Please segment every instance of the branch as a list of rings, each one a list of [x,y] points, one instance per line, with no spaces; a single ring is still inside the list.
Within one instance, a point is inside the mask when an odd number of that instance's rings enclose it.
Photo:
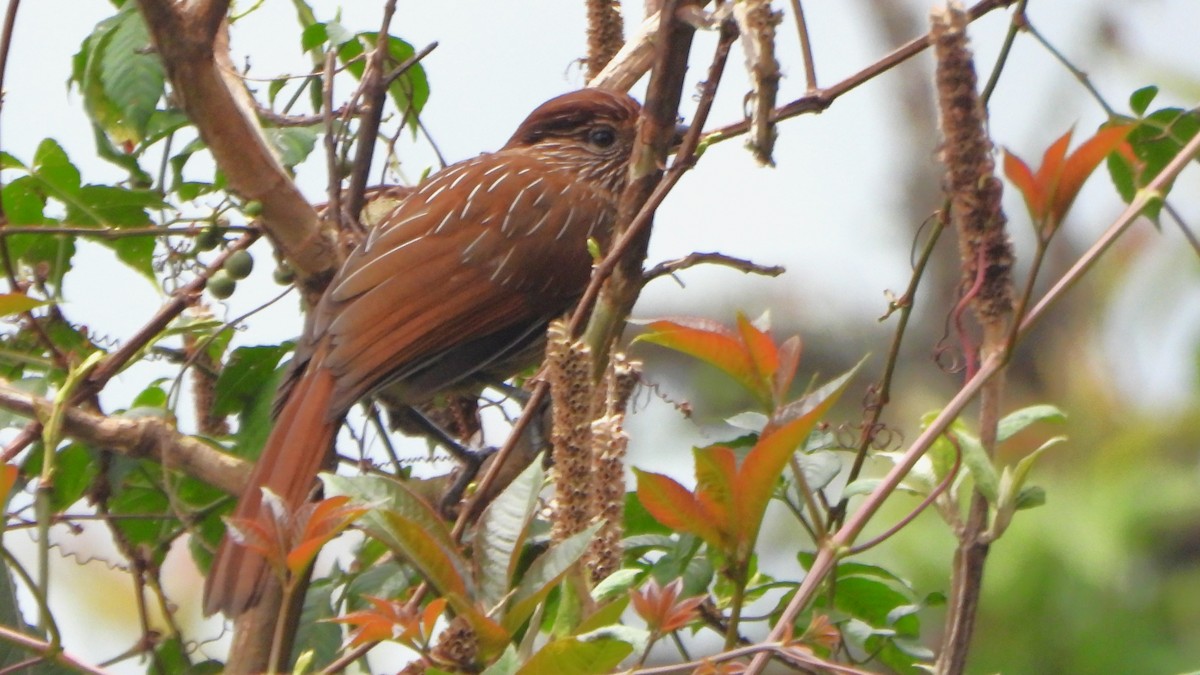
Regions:
[[[645,284],[661,276],[672,275],[684,269],[704,264],[710,264],[728,267],[745,273],[776,277],[786,272],[786,268],[779,265],[761,265],[747,259],[743,259],[716,252],[694,252],[682,258],[661,262],[645,272],[643,276]]]
[[[200,440],[180,433],[163,419],[152,417],[127,418],[111,417],[74,408],[64,410],[63,433],[71,438],[111,450],[128,457],[152,459],[167,468],[175,469],[232,494],[240,494],[249,475],[249,463],[219,450]],[[56,404],[52,401],[23,392],[6,384],[0,384],[0,408],[31,419],[46,419]]]
[[[72,668],[84,673],[89,673],[97,675],[106,675],[106,671],[92,666],[66,653],[56,646],[43,640],[20,633],[4,626],[0,626],[0,642],[6,642],[40,655],[41,659],[28,665],[33,666],[38,662],[45,661],[55,663]]]
[[[171,0],[137,0],[153,42],[163,62],[178,102],[192,121],[226,177],[231,190],[246,199],[263,203],[261,223],[288,261],[307,281],[306,288],[318,288],[335,270],[339,262],[336,248],[322,227],[321,220],[277,158],[256,117],[256,105],[236,73],[228,54],[228,31],[221,28],[229,0],[209,0],[182,5]]]
[[[208,267],[197,278],[175,291],[172,296],[141,329],[105,358],[92,372],[88,379],[79,386],[69,404],[75,405],[98,393],[105,385],[133,359],[185,309],[196,303],[210,276],[223,267],[225,261],[232,253],[244,249],[257,239],[258,234],[251,232],[232,244],[212,261]],[[9,441],[0,457],[0,461],[9,461],[30,443],[37,439],[42,430],[39,422],[31,422],[13,439]]]
[[[929,35],[925,34],[908,42],[865,68],[830,87],[816,90],[802,97],[775,109],[771,121],[776,122],[803,114],[821,112],[830,107],[836,99],[925,50],[930,44]],[[750,128],[750,121],[744,120],[714,130],[705,136],[706,144],[721,141],[746,133]],[[1011,5],[1018,0],[982,0],[967,10],[968,21],[973,21],[993,10]]]

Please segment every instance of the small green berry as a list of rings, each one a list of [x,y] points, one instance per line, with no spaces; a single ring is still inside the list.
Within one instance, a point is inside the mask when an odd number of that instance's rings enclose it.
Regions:
[[[242,206],[241,210],[243,214],[249,217],[254,218],[258,217],[263,212],[263,206],[261,202],[257,200],[249,200]]]
[[[207,287],[210,294],[215,298],[221,300],[228,299],[234,292],[236,288],[236,281],[224,270],[219,270],[208,280]]]
[[[210,251],[216,248],[222,242],[223,238],[223,233],[214,226],[210,226],[203,229],[194,239],[194,246],[197,251]]]
[[[246,250],[238,250],[231,254],[226,260],[223,267],[230,277],[236,280],[244,279],[248,277],[253,269],[254,262],[252,257]]]
[[[285,263],[282,263],[276,267],[273,273],[274,280],[277,284],[285,286],[292,284],[295,280],[295,272],[290,266]]]

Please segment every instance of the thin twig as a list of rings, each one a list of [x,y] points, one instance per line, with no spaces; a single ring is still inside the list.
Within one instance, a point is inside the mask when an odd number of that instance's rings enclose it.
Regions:
[[[716,252],[694,252],[684,257],[659,263],[645,272],[643,276],[646,283],[660,277],[671,275],[688,268],[704,264],[718,265],[738,270],[744,273],[775,277],[787,272],[785,267],[778,265],[763,265],[755,263],[751,260],[739,258]]]
[[[1026,21],[1023,28],[1045,49],[1069,71],[1092,96],[1103,109],[1108,117],[1116,117],[1116,111],[1111,107],[1100,93],[1086,73],[1075,65],[1034,27],[1032,23]]]
[[[905,516],[879,535],[865,542],[852,547],[846,555],[856,555],[866,551],[880,544],[907,526],[952,485],[958,475],[961,465],[962,454],[961,445],[953,439],[953,434],[947,434],[946,438],[950,440],[956,452],[954,464],[940,483],[913,509]]]
[[[818,90],[816,70],[807,23],[802,5],[802,0],[791,0],[792,7],[795,18],[805,69],[806,83],[806,92],[813,92]]]
[[[803,114],[822,112],[841,96],[918,54],[930,45],[927,34],[910,41],[865,68],[830,87],[818,90],[777,108],[771,116],[771,120],[776,122]],[[703,137],[706,144],[727,140],[747,132],[750,127],[749,121],[743,120],[711,131]],[[968,10],[968,19],[973,21],[993,10],[1011,5],[1019,0],[982,0]]]
[[[0,640],[16,646],[39,655],[42,659],[75,669],[81,672],[97,675],[108,675],[106,671],[92,666],[74,657],[57,647],[40,639],[20,633],[4,626],[0,626]]]

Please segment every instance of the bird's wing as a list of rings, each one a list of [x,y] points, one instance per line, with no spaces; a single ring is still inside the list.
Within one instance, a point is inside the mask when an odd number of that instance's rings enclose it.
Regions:
[[[503,152],[473,158],[438,173],[405,200],[347,261],[318,305],[311,340],[330,340],[321,366],[330,369],[336,380],[333,410],[339,414],[381,382],[401,379],[435,361],[454,363],[464,372],[446,374],[449,379],[466,377],[481,364],[469,358],[454,359],[456,350],[480,351],[480,339],[493,335],[513,340],[568,309],[586,285],[591,266],[586,240],[593,235],[605,241],[615,216],[612,201],[565,173],[547,171],[531,159]],[[412,392],[414,401],[435,392]],[[461,200],[447,197],[462,192]]]

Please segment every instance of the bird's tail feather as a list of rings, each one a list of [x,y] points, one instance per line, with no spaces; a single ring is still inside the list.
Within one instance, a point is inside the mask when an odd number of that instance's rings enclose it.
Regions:
[[[317,475],[328,459],[339,424],[338,418],[330,419],[329,405],[333,395],[334,379],[332,373],[311,362],[307,371],[296,383],[280,412],[251,475],[248,485],[232,515],[237,520],[256,520],[263,515],[262,487],[266,487],[279,496],[289,509],[297,509],[310,496]],[[229,616],[237,616],[254,605],[270,573],[266,558],[233,541],[227,534],[219,546],[206,584],[203,610],[207,616],[220,611]]]

